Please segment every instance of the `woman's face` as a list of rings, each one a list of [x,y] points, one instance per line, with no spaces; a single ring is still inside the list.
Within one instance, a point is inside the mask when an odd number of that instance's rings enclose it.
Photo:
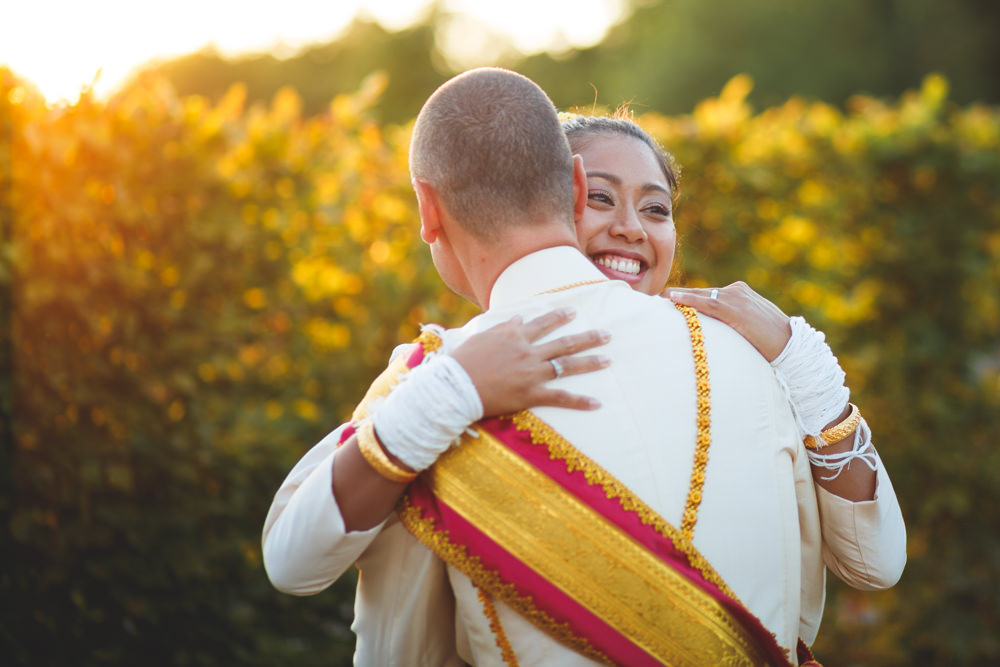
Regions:
[[[582,157],[587,176],[588,200],[583,215],[576,220],[576,229],[581,248],[608,278],[627,281],[635,289],[652,295],[662,290],[670,273],[676,242],[676,233],[672,213],[672,198],[668,183],[651,148],[638,139],[624,136],[599,134],[586,137],[583,146],[573,151]]]

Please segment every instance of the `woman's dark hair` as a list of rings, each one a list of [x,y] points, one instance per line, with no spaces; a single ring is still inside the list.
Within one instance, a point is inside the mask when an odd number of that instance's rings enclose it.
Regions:
[[[592,138],[597,135],[623,136],[638,140],[647,145],[653,152],[669,185],[672,197],[676,202],[679,192],[680,168],[673,156],[638,125],[632,118],[631,111],[622,107],[611,116],[590,116],[571,113],[560,113],[560,122],[571,148],[575,152],[584,146]]]

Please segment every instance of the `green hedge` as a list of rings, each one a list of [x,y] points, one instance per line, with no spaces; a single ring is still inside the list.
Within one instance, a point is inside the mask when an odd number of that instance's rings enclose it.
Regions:
[[[196,97],[179,98],[161,80],[146,80],[108,103],[85,97],[71,107],[50,109],[9,73],[0,71],[0,183],[12,183],[1,202],[0,279],[13,306],[6,398],[15,415],[5,444],[3,609],[0,650],[17,664],[317,665],[350,663],[352,580],[310,600],[287,597],[271,590],[260,564],[259,531],[272,494],[295,459],[346,415],[396,343],[414,336],[421,321],[458,324],[475,311],[442,287],[416,234],[416,213],[405,164],[409,127],[378,126],[368,111],[386,82],[373,76],[358,93],[334,99],[325,114],[304,118],[297,94],[285,89],[267,107],[246,105],[238,87],[216,106]],[[834,583],[816,651],[830,664],[975,664],[998,659],[1000,537],[994,508],[1000,376],[1000,111],[948,104],[945,82],[935,76],[893,104],[857,97],[845,111],[797,100],[755,114],[745,103],[751,82],[740,76],[686,117],[639,116],[638,120],[674,151],[685,170],[678,213],[684,265],[674,280],[693,285],[743,280],[827,332],[892,474],[908,525],[910,561],[900,585],[885,593],[859,593]]]

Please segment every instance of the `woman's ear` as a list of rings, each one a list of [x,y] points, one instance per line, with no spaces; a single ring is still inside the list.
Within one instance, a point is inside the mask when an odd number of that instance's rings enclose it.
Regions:
[[[440,206],[436,191],[429,183],[413,178],[412,182],[417,198],[419,215],[421,220],[420,235],[422,240],[429,245],[434,243],[442,231]]]
[[[574,203],[574,222],[578,222],[586,209],[588,200],[588,194],[587,179],[582,156],[577,154],[573,156],[573,181]]]

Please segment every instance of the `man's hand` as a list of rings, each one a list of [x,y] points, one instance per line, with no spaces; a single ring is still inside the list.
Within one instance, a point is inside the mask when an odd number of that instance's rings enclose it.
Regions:
[[[590,411],[601,406],[597,400],[548,387],[547,383],[556,377],[556,367],[550,362],[555,359],[562,370],[561,375],[576,375],[606,368],[611,361],[600,355],[571,356],[607,343],[611,339],[608,332],[594,330],[562,337],[544,344],[534,344],[541,338],[569,322],[576,316],[572,309],[560,309],[541,316],[525,324],[521,318],[517,317],[471,337],[450,353],[461,364],[472,380],[480,396],[486,417],[510,413],[538,406],[551,406]]]

